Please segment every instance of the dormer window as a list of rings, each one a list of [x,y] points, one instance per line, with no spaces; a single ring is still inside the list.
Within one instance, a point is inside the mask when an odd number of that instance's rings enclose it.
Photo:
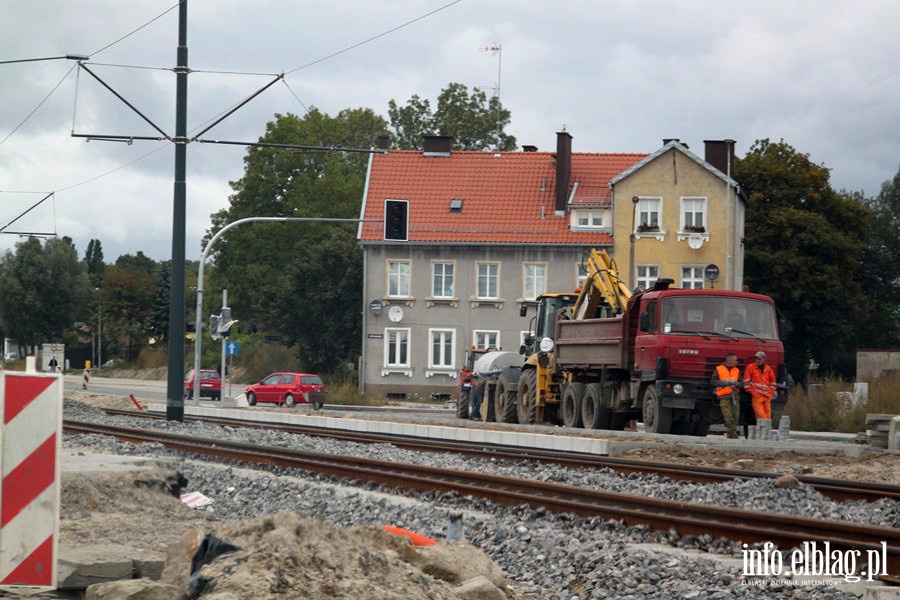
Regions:
[[[606,220],[608,211],[596,209],[594,210],[574,210],[571,224],[573,230],[593,230],[600,229],[607,227]]]
[[[463,199],[451,199],[449,208],[449,212],[461,212],[463,207]]]

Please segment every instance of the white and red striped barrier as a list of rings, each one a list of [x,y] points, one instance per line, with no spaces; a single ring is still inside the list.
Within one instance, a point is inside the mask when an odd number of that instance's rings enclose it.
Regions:
[[[90,378],[90,374],[91,370],[89,368],[85,368],[87,369],[84,369],[83,378],[83,384],[82,388],[83,390],[87,390],[88,389],[88,385]]]
[[[57,374],[7,373],[0,374],[0,491],[0,591],[37,591],[56,589],[60,494],[60,469],[63,389],[62,380]]]

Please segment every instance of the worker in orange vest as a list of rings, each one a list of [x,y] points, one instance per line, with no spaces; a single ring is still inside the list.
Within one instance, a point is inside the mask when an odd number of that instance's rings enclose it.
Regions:
[[[720,405],[724,423],[727,430],[727,438],[738,438],[736,424],[739,414],[740,372],[737,366],[737,356],[730,352],[725,359],[725,363],[717,366],[713,373],[711,382]]]
[[[751,394],[753,408],[756,419],[771,419],[771,402],[776,393],[775,377],[773,369],[766,362],[766,353],[759,350],[754,356],[756,361],[745,368],[743,381],[744,389]]]

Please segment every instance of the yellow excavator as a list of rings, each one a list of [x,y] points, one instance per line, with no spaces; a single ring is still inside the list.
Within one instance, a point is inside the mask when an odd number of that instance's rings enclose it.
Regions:
[[[496,400],[505,407],[515,403],[516,411],[506,408],[504,421],[513,422],[513,416],[520,423],[554,423],[571,420],[560,411],[561,402],[560,381],[554,379],[554,344],[557,319],[589,319],[616,315],[624,312],[631,293],[619,277],[614,261],[604,249],[592,249],[585,258],[586,281],[578,294],[549,293],[539,296],[534,335],[528,335],[532,351],[522,367],[514,399],[507,392],[508,397]]]

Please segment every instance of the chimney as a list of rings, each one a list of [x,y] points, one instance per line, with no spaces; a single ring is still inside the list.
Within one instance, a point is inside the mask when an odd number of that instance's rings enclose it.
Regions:
[[[522,148],[523,152],[537,152],[538,148],[534,145],[523,145]]]
[[[689,148],[688,144],[682,142],[681,143],[679,138],[665,138],[662,140],[664,146],[670,143],[671,142],[676,142],[683,146],[686,150],[687,149]]]
[[[382,150],[389,150],[391,146],[391,140],[390,135],[385,134],[377,136],[376,141],[376,148]]]
[[[558,213],[565,213],[566,209],[571,175],[571,153],[572,137],[567,131],[557,132],[556,173],[555,210]]]
[[[450,156],[452,147],[453,136],[431,135],[426,135],[423,139],[423,156]]]
[[[724,140],[704,140],[705,148],[705,161],[726,175],[734,176],[735,147],[736,140],[726,139]]]

